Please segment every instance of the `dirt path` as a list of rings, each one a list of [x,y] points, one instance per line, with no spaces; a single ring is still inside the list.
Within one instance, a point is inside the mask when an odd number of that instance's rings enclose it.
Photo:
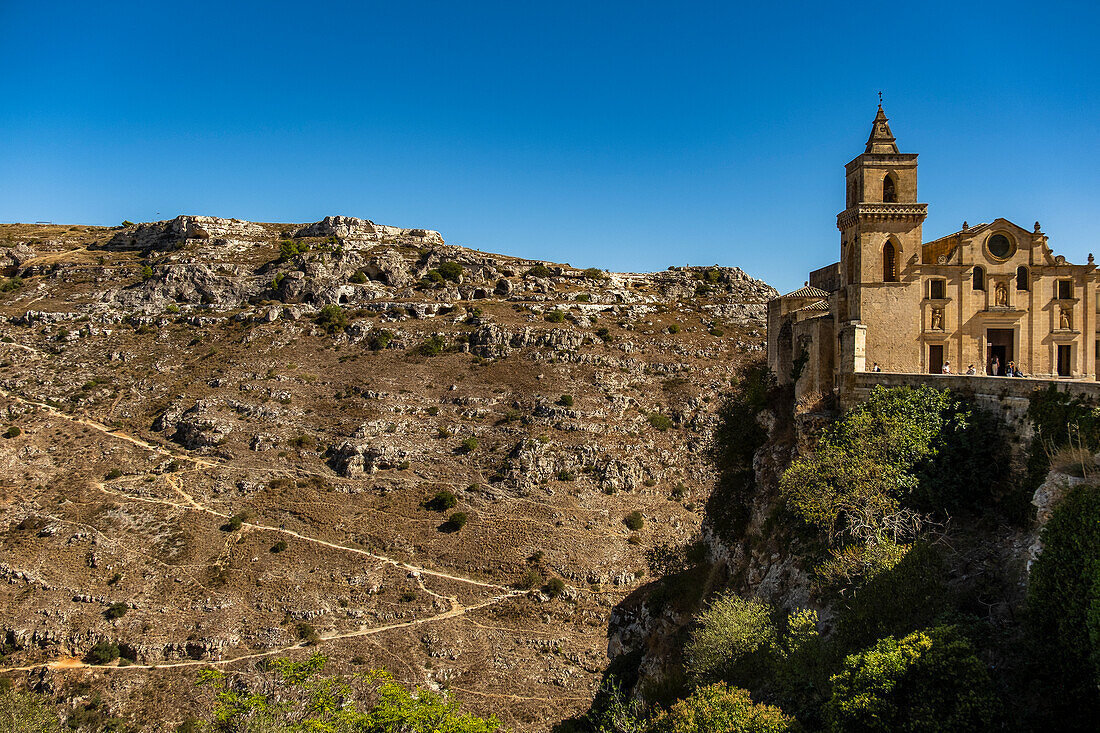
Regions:
[[[94,669],[122,671],[221,666],[249,660],[264,658],[311,647],[306,641],[295,644],[221,660],[191,660],[158,664],[131,664],[126,666],[89,664],[70,657],[66,657],[26,666],[0,668],[0,673],[28,671],[39,669]],[[376,627],[363,627],[354,631],[339,633],[321,637],[318,645],[346,639],[371,636],[393,630],[413,627],[443,620],[460,617],[523,593],[522,591],[510,591],[473,605],[463,606],[456,603],[450,610],[433,616]]]
[[[372,636],[390,631],[458,617],[525,593],[499,584],[477,580],[423,567],[365,550],[319,539],[292,530],[243,521],[243,530],[270,532],[343,552],[353,553],[416,575],[417,585],[427,593],[450,604],[449,610],[432,616],[375,627],[367,627],[322,637],[319,643],[328,643],[346,639]],[[164,447],[111,428],[95,420],[69,415],[44,403],[22,397],[0,389],[0,395],[21,403],[41,408],[52,416],[87,427],[155,454],[191,463],[195,467],[186,471],[161,474],[172,491],[179,496],[180,501],[159,498],[134,496],[100,481],[91,481],[92,486],[106,494],[127,501],[157,504],[185,511],[197,511],[228,520],[230,515],[202,504],[183,487],[182,476],[205,468],[224,469],[233,467],[184,454],[176,453]],[[217,661],[195,660],[158,664],[117,666],[113,665],[92,665],[70,657],[25,666],[0,668],[0,673],[26,671],[37,669],[71,669],[88,668],[122,670],[144,670],[183,667],[220,666],[246,660],[262,658],[304,648],[308,645],[302,642],[269,650]],[[425,587],[421,575],[504,592],[475,604],[463,607],[456,597],[438,594]],[[17,344],[7,344],[37,353],[34,349]]]

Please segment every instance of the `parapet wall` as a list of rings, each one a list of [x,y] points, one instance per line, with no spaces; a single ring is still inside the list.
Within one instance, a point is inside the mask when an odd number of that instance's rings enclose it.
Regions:
[[[993,412],[1002,412],[1006,422],[1022,440],[1029,441],[1032,435],[1032,426],[1026,415],[1031,394],[1037,389],[1045,389],[1052,385],[1069,394],[1100,398],[1100,382],[984,376],[949,375],[914,373],[859,372],[849,375],[850,387],[840,398],[845,409],[866,399],[874,387],[880,385],[887,388],[907,386],[912,387],[927,386],[938,389],[950,389],[973,398],[978,405]]]

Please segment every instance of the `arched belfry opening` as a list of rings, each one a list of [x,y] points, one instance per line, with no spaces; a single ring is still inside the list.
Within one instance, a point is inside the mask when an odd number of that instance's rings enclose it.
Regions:
[[[897,269],[897,251],[895,246],[892,241],[887,241],[883,248],[882,262],[883,264],[883,282],[898,282]]]
[[[883,190],[882,201],[886,203],[897,203],[896,183],[893,175],[887,174],[883,182]]]

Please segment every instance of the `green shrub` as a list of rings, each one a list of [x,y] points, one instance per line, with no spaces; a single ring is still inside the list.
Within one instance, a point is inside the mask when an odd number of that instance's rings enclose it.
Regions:
[[[327,659],[318,653],[300,662],[278,657],[265,666],[268,673],[258,676],[252,671],[234,674],[210,669],[199,672],[199,685],[214,687],[213,702],[202,730],[218,731],[285,732],[323,731],[398,732],[494,733],[500,728],[496,718],[483,719],[461,712],[459,703],[451,696],[423,688],[407,689],[382,670],[372,670],[360,675],[324,675]]]
[[[478,448],[478,440],[474,437],[471,436],[464,439],[461,444],[460,449],[461,452],[467,454],[473,453]]]
[[[927,387],[886,389],[877,385],[869,398],[826,429],[813,455],[796,459],[783,475],[779,487],[793,513],[822,532],[831,544],[866,540],[866,534],[884,530],[882,522],[901,508],[941,512],[995,504],[1005,486],[1010,484],[1004,425],[952,392]]]
[[[748,691],[718,683],[699,688],[693,691],[690,696],[677,702],[667,710],[661,710],[646,729],[646,733],[787,733],[801,730],[793,718],[786,715],[777,707],[753,702]]]
[[[284,551],[288,548],[287,542],[283,540],[278,540],[270,549],[270,553],[280,553]]]
[[[350,282],[357,284],[364,284],[369,280],[364,272],[360,270],[355,272],[350,278]]]
[[[456,283],[460,281],[462,275],[463,269],[459,263],[452,261],[445,261],[438,266],[437,270],[441,276],[445,279]]]
[[[180,309],[178,305],[174,303],[170,303],[165,309],[165,312],[169,314],[176,314],[180,313]]]
[[[538,264],[528,269],[525,273],[525,276],[537,278],[547,278],[551,276],[551,271],[544,265]]]
[[[629,529],[633,531],[637,531],[641,529],[644,523],[644,518],[640,511],[635,510],[626,516],[623,521],[624,525]]]
[[[457,531],[462,529],[466,524],[468,520],[468,515],[463,512],[457,512],[450,515],[448,519],[447,523],[452,531]]]
[[[311,624],[304,622],[299,622],[296,626],[296,631],[299,639],[303,641],[308,646],[315,646],[320,643],[321,638],[315,629]]]
[[[561,595],[565,589],[565,582],[559,577],[553,577],[548,581],[544,587],[546,594],[552,598],[555,598]]]
[[[1043,549],[1032,568],[1028,593],[1029,616],[1038,638],[1054,652],[1048,657],[1068,688],[1091,688],[1095,700],[1096,685],[1100,682],[1100,487],[1082,485],[1072,489],[1055,508],[1041,535]]]
[[[248,512],[240,512],[230,517],[226,524],[222,525],[221,530],[229,532],[234,532],[240,530],[244,523],[248,518]]]
[[[433,284],[441,284],[445,282],[445,279],[439,271],[435,269],[432,269],[427,272],[425,276],[428,281]]]
[[[311,450],[316,448],[318,444],[317,439],[311,435],[302,433],[290,440],[290,445],[301,450]]]
[[[10,292],[18,290],[22,288],[24,284],[23,279],[18,275],[16,275],[6,280],[0,285],[0,292]]]
[[[316,318],[316,323],[324,328],[329,333],[334,333],[342,331],[346,329],[348,323],[346,311],[340,306],[335,304],[328,304],[323,306]]]
[[[442,353],[446,347],[446,339],[440,334],[433,334],[429,339],[421,343],[416,349],[417,354],[423,356],[436,356]]]
[[[446,511],[455,507],[458,502],[457,497],[452,491],[446,490],[441,490],[425,503],[426,508],[436,511]]]
[[[882,639],[871,648],[847,657],[839,674],[832,676],[833,691],[824,711],[831,730],[837,733],[852,731],[993,731],[992,723],[997,704],[987,667],[976,655],[970,642],[951,626],[940,626],[908,635],[900,640],[890,637]]]
[[[590,267],[583,270],[583,275],[585,279],[596,280],[603,280],[608,278],[608,275],[603,271],[598,268]]]
[[[124,220],[121,225],[124,228],[132,227],[136,225],[132,222],[128,220]]]
[[[572,395],[561,395],[558,401],[558,405],[565,407],[574,407],[574,399]]]
[[[560,310],[552,310],[544,316],[545,320],[552,323],[561,323],[565,321],[565,313]]]
[[[580,302],[590,302],[592,296],[588,293],[578,293],[575,297],[575,301]]]
[[[536,567],[528,567],[516,582],[515,587],[521,590],[529,590],[539,586],[542,581],[542,576]]]
[[[0,687],[0,731],[9,731],[13,733],[59,733],[61,726],[56,715],[49,707],[47,698],[31,692],[20,692],[8,686]]]
[[[664,432],[670,429],[673,424],[672,419],[658,412],[652,412],[647,415],[647,419],[650,425],[659,431]]]
[[[680,326],[677,324],[671,324],[667,329],[668,334],[676,334],[680,332]]]
[[[287,239],[280,242],[278,262],[284,262],[300,254],[303,254],[309,251],[310,245],[306,242]]]
[[[772,670],[778,641],[778,630],[773,620],[773,608],[762,601],[754,599],[745,600],[731,593],[717,598],[705,612],[698,617],[697,625],[685,647],[685,668],[690,678],[700,683],[722,681],[754,688],[765,680]]]
[[[380,351],[386,349],[393,339],[395,334],[391,331],[386,329],[380,329],[375,331],[372,331],[368,339],[368,347],[374,351]]]
[[[123,473],[120,469],[114,468],[109,471],[105,476],[106,480],[112,480],[122,477]]]
[[[1030,397],[1027,414],[1034,427],[1034,435],[1028,453],[1028,475],[1025,487],[1028,497],[1044,480],[1051,466],[1049,457],[1059,449],[1072,443],[1092,453],[1100,452],[1100,408],[1095,400],[1082,395],[1073,396],[1051,384],[1048,388],[1035,390]]]
[[[106,619],[113,620],[123,617],[129,609],[128,605],[123,602],[117,602],[110,605],[105,612]]]
[[[17,426],[10,426],[4,434],[4,437],[9,439],[17,437],[21,434],[21,429]]]
[[[270,288],[273,290],[279,290],[286,277],[286,273],[280,272],[275,275],[270,284]]]
[[[143,281],[146,281],[152,278],[154,274],[152,268],[148,265],[143,265],[140,271],[140,275]]]
[[[722,337],[725,333],[723,329],[715,327],[709,329],[708,333],[712,336],[717,337]]]
[[[120,654],[119,647],[115,644],[110,642],[102,641],[96,643],[91,649],[86,656],[86,660],[92,664],[105,665],[119,658]]]
[[[598,327],[595,332],[596,336],[604,342],[609,343],[613,338],[608,327]]]

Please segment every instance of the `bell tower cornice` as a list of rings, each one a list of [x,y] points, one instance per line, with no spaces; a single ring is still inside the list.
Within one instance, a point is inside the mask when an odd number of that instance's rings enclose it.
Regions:
[[[904,221],[916,225],[923,223],[927,215],[927,203],[871,203],[865,202],[856,204],[837,215],[837,228],[843,231],[861,223],[879,223],[889,221]]]

